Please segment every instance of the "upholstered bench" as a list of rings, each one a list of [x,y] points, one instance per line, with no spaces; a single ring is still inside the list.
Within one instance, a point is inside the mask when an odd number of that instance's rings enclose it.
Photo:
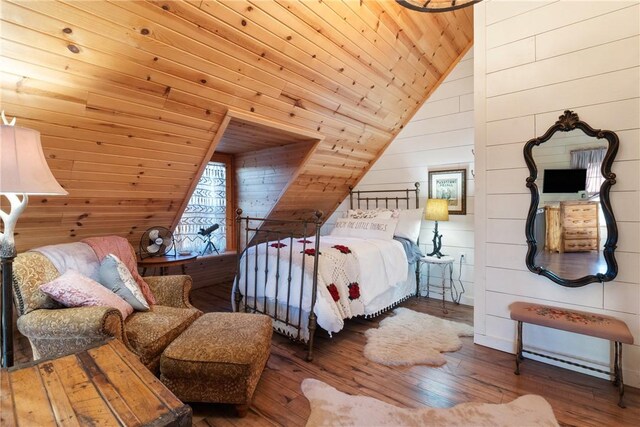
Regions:
[[[613,375],[614,379],[613,384],[619,387],[619,397],[618,406],[624,407],[623,399],[624,393],[624,387],[622,369],[622,343],[633,344],[634,340],[628,327],[625,322],[610,316],[524,302],[515,302],[510,305],[510,315],[512,319],[517,321],[517,343],[516,366],[515,374],[519,375],[520,362],[524,359],[522,354],[527,353],[542,357],[547,358],[609,375]],[[523,349],[523,341],[522,326],[523,322],[571,332],[609,340],[614,342],[614,372],[601,370],[554,357]]]
[[[234,313],[206,313],[198,319],[165,349],[160,360],[160,380],[180,399],[187,402],[202,402],[235,404],[239,416],[246,415],[254,392],[269,356],[272,333],[272,324],[269,317],[258,314]]]

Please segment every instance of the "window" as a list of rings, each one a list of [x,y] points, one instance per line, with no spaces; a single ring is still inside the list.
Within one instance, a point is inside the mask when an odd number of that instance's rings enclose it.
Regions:
[[[211,162],[207,164],[201,177],[175,230],[174,235],[178,251],[192,251],[200,253],[215,253],[214,247],[221,253],[228,249],[227,238],[228,232],[232,237],[228,219],[231,206],[230,165],[230,157],[218,156],[213,157]],[[217,223],[218,228],[204,235],[200,231],[206,231]]]
[[[591,148],[570,151],[570,160],[571,168],[586,169],[587,171],[585,190],[590,195],[597,195],[604,180],[600,170],[603,161],[607,151],[607,147],[597,147]]]

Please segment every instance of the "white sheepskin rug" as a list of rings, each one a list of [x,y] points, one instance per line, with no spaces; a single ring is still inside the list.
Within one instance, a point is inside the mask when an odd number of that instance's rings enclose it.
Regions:
[[[405,308],[396,308],[393,316],[388,317],[381,321],[378,329],[370,329],[366,331],[367,343],[364,348],[364,354],[366,358],[372,361],[389,366],[424,364],[436,366],[441,366],[447,362],[440,352],[458,351],[463,346],[458,336],[473,336],[473,327],[462,323],[451,321],[415,311]]]
[[[439,426],[509,427],[544,426],[559,426],[551,407],[545,399],[536,395],[525,395],[505,404],[465,403],[446,409],[422,408],[400,408],[367,396],[354,396],[343,393],[320,381],[313,379],[305,379],[302,383],[301,388],[311,407],[311,413],[307,422],[307,427],[324,426]]]

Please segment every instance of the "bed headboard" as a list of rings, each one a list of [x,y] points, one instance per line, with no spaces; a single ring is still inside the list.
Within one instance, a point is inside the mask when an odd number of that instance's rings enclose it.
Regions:
[[[399,208],[412,209],[411,200],[415,201],[413,208],[419,208],[419,191],[420,183],[416,182],[413,189],[385,190],[362,190],[354,191],[351,187],[349,192],[350,202],[350,209],[374,209],[379,207],[401,209]]]

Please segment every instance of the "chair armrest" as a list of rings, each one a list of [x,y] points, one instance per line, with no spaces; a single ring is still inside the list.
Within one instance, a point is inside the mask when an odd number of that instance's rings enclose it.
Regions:
[[[17,321],[17,327],[22,334],[31,339],[78,338],[85,338],[114,337],[126,343],[122,315],[117,309],[110,307],[77,307],[73,308],[53,309],[43,309],[35,310],[19,317]]]
[[[189,301],[189,296],[192,285],[192,278],[188,275],[171,275],[169,276],[148,276],[143,278],[149,286],[155,297],[157,304],[179,308],[194,308]]]

